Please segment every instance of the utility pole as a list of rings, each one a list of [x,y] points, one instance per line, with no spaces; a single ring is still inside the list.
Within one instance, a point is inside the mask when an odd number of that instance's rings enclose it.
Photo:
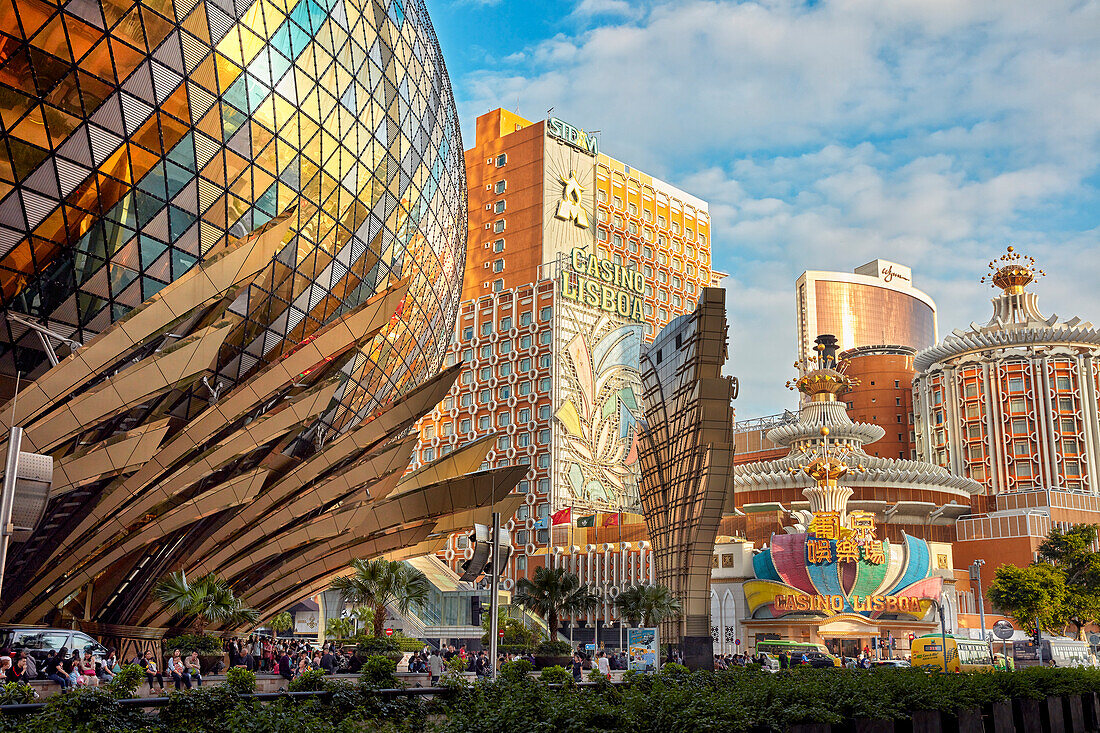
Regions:
[[[948,664],[948,654],[946,642],[946,627],[944,610],[941,598],[941,602],[937,602],[938,613],[941,624],[941,641],[945,674],[949,671]]]
[[[492,516],[491,549],[491,563],[490,634],[490,662],[491,676],[494,680],[497,675],[498,625],[498,612],[500,568],[500,513],[493,511]]]
[[[14,528],[12,524],[12,516],[15,499],[18,467],[22,436],[23,432],[22,428],[13,425],[10,431],[7,455],[4,472],[2,502],[0,502],[0,592],[2,587],[9,543],[14,532]]]
[[[1035,636],[1038,659],[1038,663],[1041,668],[1043,664],[1042,640],[1041,629],[1038,617],[1035,617],[1035,626],[1036,632]]]
[[[982,639],[989,644],[991,660],[992,658],[992,651],[991,642],[987,639],[987,635],[984,611],[984,602],[981,579],[981,568],[985,563],[984,559],[977,559],[971,564],[972,578],[976,584],[976,592],[980,621]]]

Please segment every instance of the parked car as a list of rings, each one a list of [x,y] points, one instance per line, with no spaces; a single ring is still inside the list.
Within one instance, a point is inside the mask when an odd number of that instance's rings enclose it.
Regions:
[[[805,653],[809,665],[813,668],[830,668],[834,667],[836,663],[836,659],[830,655],[815,650],[811,650]]]
[[[103,662],[109,651],[86,633],[69,629],[33,627],[0,627],[0,648],[7,648],[13,651],[25,651],[34,658],[40,670],[50,651],[58,652],[64,646],[70,653],[75,649],[85,652],[90,652],[97,663]]]
[[[886,668],[903,669],[907,669],[911,668],[911,664],[909,661],[902,659],[887,659],[883,660],[878,660],[873,662],[873,668],[878,669]]]
[[[766,652],[761,652],[758,656],[762,661],[762,670],[770,672],[778,672],[781,666],[778,657],[775,656]]]

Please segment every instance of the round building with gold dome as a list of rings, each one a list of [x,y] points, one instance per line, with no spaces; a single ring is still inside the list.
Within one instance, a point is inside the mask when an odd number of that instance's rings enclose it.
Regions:
[[[1100,428],[1098,422],[1100,331],[1077,317],[1062,320],[1057,315],[1045,316],[1038,310],[1036,294],[1027,288],[1043,275],[1033,260],[1009,247],[1005,255],[990,264],[990,272],[984,279],[1000,292],[992,301],[994,312],[988,323],[956,331],[934,347],[919,352],[915,357],[914,406],[918,456],[981,483],[985,495],[1048,490],[1095,494],[1100,490]]]

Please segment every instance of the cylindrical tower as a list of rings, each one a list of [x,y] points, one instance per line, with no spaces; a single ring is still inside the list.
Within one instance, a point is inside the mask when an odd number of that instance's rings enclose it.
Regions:
[[[859,381],[845,396],[848,415],[853,421],[873,423],[883,428],[884,436],[867,451],[876,456],[895,458],[915,458],[912,403],[913,359],[917,349],[901,345],[876,345],[860,347],[843,352],[841,358],[847,362],[846,373]]]
[[[934,347],[922,351],[915,356],[914,409],[918,456],[978,481],[989,494],[1040,489],[1057,489],[1095,493],[1100,489],[1098,478],[1100,447],[1097,412],[1100,375],[1095,364],[1100,353],[1100,331],[1076,317],[1063,321],[1056,316],[1044,317],[1037,308],[1036,295],[1025,288],[1043,274],[1030,257],[1022,256],[1009,247],[1006,255],[990,264],[990,273],[985,279],[1001,292],[993,299],[994,313],[988,324],[958,331]]]

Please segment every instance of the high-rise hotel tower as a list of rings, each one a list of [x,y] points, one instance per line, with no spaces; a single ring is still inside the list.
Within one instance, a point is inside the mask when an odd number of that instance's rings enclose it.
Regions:
[[[527,462],[530,470],[516,489],[527,496],[510,523],[516,554],[503,586],[511,589],[516,576],[530,575],[553,546],[585,546],[642,538],[645,525],[628,523],[638,510],[638,420],[641,414],[640,350],[667,322],[692,310],[702,288],[723,277],[712,269],[707,203],[599,152],[597,138],[555,117],[533,122],[499,108],[476,119],[476,145],[467,151],[469,226],[465,279],[455,337],[446,360],[467,365],[450,394],[421,424],[415,466],[448,454],[458,445],[486,438],[485,468]],[[439,546],[452,566],[469,553],[464,537],[455,536]]]

